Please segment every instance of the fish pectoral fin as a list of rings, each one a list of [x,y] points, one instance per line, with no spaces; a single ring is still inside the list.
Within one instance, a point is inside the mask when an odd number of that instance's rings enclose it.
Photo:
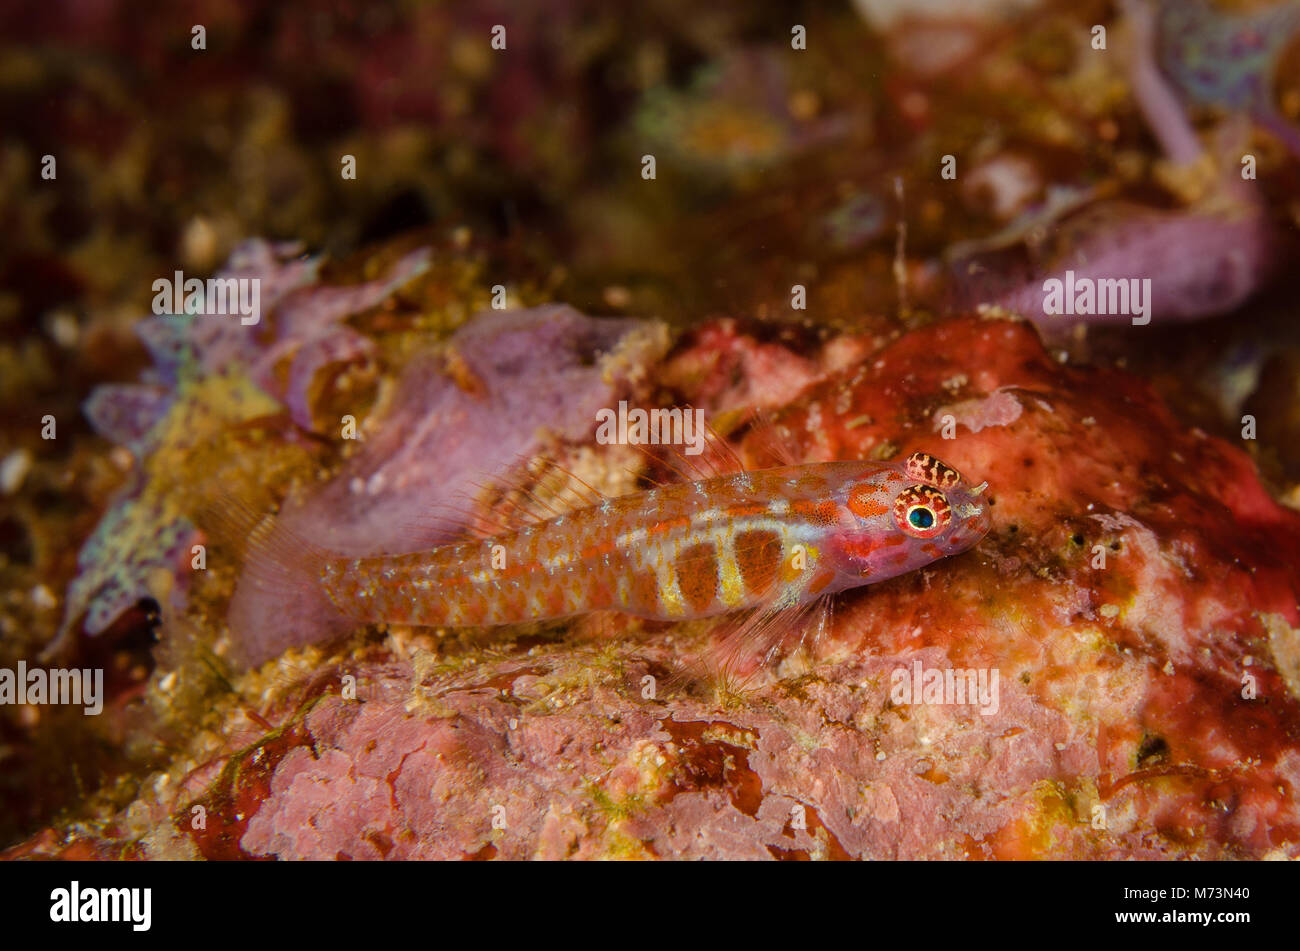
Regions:
[[[774,668],[782,652],[792,652],[806,645],[819,643],[830,633],[834,597],[826,595],[807,602],[758,608],[729,618],[710,634],[710,643],[688,671],[684,671],[678,676],[682,688],[693,672],[696,678],[712,682],[717,690],[729,693],[738,693],[753,686],[758,675]]]

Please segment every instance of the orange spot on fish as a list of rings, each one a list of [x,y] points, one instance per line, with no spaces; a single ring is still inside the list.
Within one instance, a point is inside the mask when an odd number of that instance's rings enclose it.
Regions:
[[[805,519],[817,525],[833,525],[836,520],[836,508],[833,500],[826,499],[824,500],[796,500],[790,503],[789,511],[791,515]]]
[[[634,573],[631,580],[630,591],[630,607],[636,610],[647,611],[657,610],[659,603],[659,590],[657,577],[654,572],[646,570]]]
[[[752,530],[739,533],[734,540],[733,547],[743,583],[747,591],[756,596],[761,596],[769,590],[776,579],[781,556],[781,540],[775,532],[760,530]]]
[[[890,505],[879,499],[880,488],[870,484],[860,484],[850,494],[848,500],[848,506],[851,512],[860,518],[867,519],[889,513],[891,509]]]
[[[716,549],[712,542],[692,545],[683,550],[673,566],[681,596],[690,608],[697,612],[702,612],[711,605],[716,595],[717,583],[717,572]]]

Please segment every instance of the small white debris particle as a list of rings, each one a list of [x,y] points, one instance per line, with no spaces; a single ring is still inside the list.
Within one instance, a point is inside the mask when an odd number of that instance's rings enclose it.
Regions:
[[[57,606],[58,602],[47,586],[43,584],[38,584],[32,588],[30,593],[31,599],[35,607],[42,610],[46,610],[51,609]]]
[[[117,446],[110,450],[109,456],[111,460],[121,471],[126,472],[131,470],[135,464],[135,458],[129,450],[121,446]]]
[[[52,339],[62,348],[71,349],[76,346],[80,335],[80,328],[75,315],[67,311],[60,310],[52,313],[48,316],[46,323],[46,329]]]
[[[15,493],[20,487],[31,467],[32,457],[28,449],[22,448],[9,453],[0,464],[0,491],[7,495]]]

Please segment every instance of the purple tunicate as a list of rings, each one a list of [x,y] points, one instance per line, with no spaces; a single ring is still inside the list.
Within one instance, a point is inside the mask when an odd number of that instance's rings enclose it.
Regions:
[[[1067,282],[1070,271],[1074,281],[1150,280],[1150,300],[1143,303],[1153,325],[1172,320],[1191,320],[1228,312],[1242,304],[1264,283],[1273,269],[1275,237],[1266,219],[1253,208],[1243,208],[1239,214],[1191,211],[1169,212],[1129,205],[1096,208],[1072,222],[1081,237],[1067,252],[1054,258],[1047,268],[1015,271],[993,266],[970,282],[981,286],[966,303],[992,303],[1024,316],[1049,333],[1080,321],[1128,326],[1135,315],[1133,305],[1121,314],[1055,315],[1044,312],[1048,280]],[[1108,220],[1104,224],[1097,222],[1103,213]]]
[[[341,323],[347,318],[381,303],[397,289],[427,270],[430,250],[421,248],[407,254],[394,265],[386,276],[360,285],[339,287],[316,286],[285,298],[276,313],[274,342],[258,357],[250,375],[261,387],[287,404],[295,423],[307,429],[315,428],[308,405],[310,387],[318,370],[334,363],[351,362],[372,352],[372,341]],[[277,382],[276,367],[284,359],[291,360],[287,386]]]

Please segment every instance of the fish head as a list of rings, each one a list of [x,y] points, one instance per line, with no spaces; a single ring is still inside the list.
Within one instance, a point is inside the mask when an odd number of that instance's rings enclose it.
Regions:
[[[882,466],[863,463],[861,473],[850,472],[840,487],[841,515],[833,540],[838,570],[861,584],[893,577],[966,550],[978,543],[991,527],[990,507],[984,495],[988,483],[970,486],[956,470],[927,453],[916,452],[901,463]]]

